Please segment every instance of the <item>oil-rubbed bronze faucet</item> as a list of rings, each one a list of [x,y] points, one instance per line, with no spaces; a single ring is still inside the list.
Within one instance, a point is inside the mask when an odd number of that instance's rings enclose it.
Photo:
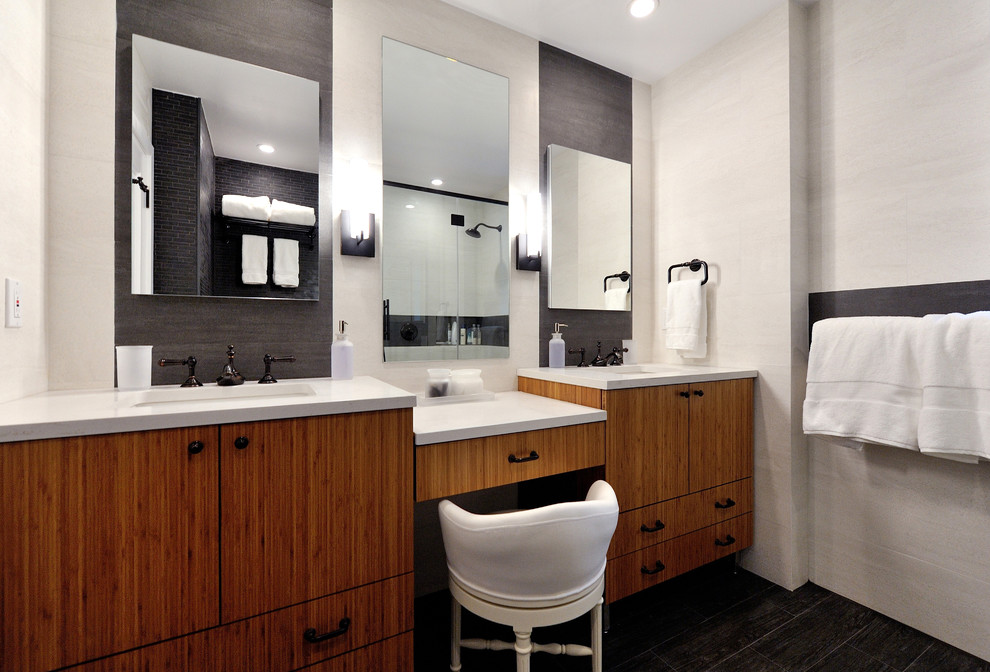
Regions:
[[[263,358],[265,366],[265,372],[261,379],[259,379],[258,383],[265,384],[276,383],[277,381],[271,373],[271,364],[274,362],[295,362],[296,360],[295,356],[275,357],[266,353]]]
[[[583,346],[578,348],[572,348],[568,349],[568,354],[580,354],[581,358],[580,363],[576,366],[581,367],[587,367],[588,365],[584,360],[586,350]]]
[[[235,353],[234,345],[228,345],[227,352],[228,363],[223,368],[221,376],[216,379],[217,386],[232,386],[244,384],[245,380],[243,376],[237,372],[233,365],[233,361]]]
[[[202,383],[196,378],[195,371],[195,367],[197,363],[197,359],[191,355],[184,359],[169,359],[163,358],[158,361],[158,365],[161,367],[172,365],[184,365],[188,366],[188,377],[179,387],[193,387],[202,386]]]

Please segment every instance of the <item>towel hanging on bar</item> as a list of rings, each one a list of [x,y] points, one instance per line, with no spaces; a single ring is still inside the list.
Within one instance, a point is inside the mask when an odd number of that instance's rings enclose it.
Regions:
[[[707,262],[696,258],[690,261],[672,265],[668,269],[668,285],[671,281],[671,276],[672,270],[676,268],[687,267],[695,273],[703,267],[704,269],[704,277],[700,284],[703,285],[707,283],[709,275],[708,274],[708,266]]]

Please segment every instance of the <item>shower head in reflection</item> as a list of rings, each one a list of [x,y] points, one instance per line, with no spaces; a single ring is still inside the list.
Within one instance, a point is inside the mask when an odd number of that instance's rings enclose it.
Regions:
[[[498,225],[494,226],[483,223],[480,223],[475,226],[465,231],[467,235],[473,238],[481,238],[481,232],[477,229],[482,226],[502,232],[502,225]]]

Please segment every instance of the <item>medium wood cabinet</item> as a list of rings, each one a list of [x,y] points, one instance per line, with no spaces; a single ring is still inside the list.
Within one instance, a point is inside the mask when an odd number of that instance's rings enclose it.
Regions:
[[[605,477],[615,490],[620,506],[619,522],[609,552],[605,599],[613,601],[752,544],[753,379],[743,378],[711,382],[602,390],[520,377],[519,390],[592,406],[598,404],[607,411]],[[716,533],[726,524],[732,529],[720,538]]]
[[[0,503],[5,515],[0,528],[0,670],[50,670],[110,656],[78,667],[86,671],[139,669],[294,670],[412,630],[412,454],[407,445],[413,429],[411,408],[261,422],[0,444]],[[411,669],[411,652],[397,664],[393,669]],[[401,656],[407,647],[392,642],[385,648]],[[315,641],[307,641],[303,632],[312,629]]]

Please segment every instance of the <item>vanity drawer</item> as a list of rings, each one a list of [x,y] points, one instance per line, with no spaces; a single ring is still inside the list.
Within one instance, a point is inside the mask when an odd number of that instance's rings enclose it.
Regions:
[[[752,513],[743,515],[608,561],[606,572],[606,601],[612,602],[747,547],[752,544]]]
[[[617,528],[612,540],[608,557],[615,558],[639,549],[674,538],[752,510],[752,479],[748,478],[724,485],[626,512],[620,513]]]
[[[413,632],[409,632],[378,643],[323,662],[306,669],[306,672],[394,672],[398,670],[413,670]]]
[[[603,465],[605,457],[604,442],[605,432],[603,421],[577,425],[458,441],[416,446],[416,500],[423,501],[591,467]]]
[[[401,576],[251,618],[72,668],[80,672],[116,672],[165,669],[231,671],[262,669],[274,672],[294,670],[411,630],[413,626],[413,575],[409,573]],[[344,617],[351,619],[346,632],[322,642],[312,643],[304,640],[304,633],[312,627],[318,636],[338,629]],[[361,667],[331,667],[326,670],[357,670]]]

